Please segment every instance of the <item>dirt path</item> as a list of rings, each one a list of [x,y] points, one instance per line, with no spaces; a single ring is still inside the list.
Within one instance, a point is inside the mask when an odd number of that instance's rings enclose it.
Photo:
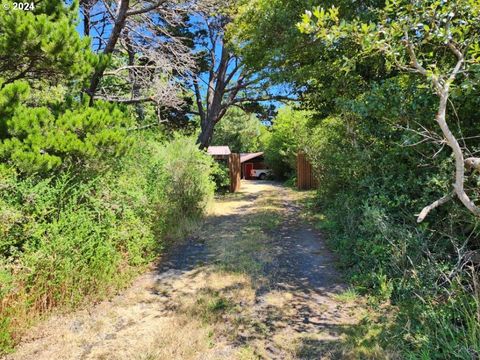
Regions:
[[[9,359],[257,359],[296,359],[347,358],[350,350],[345,341],[345,333],[358,322],[360,306],[344,294],[345,288],[334,268],[332,255],[328,252],[320,235],[301,220],[301,211],[298,200],[304,195],[273,183],[263,182],[248,182],[243,184],[242,192],[226,196],[216,201],[207,220],[200,230],[184,243],[173,249],[156,270],[140,277],[131,288],[111,300],[69,315],[55,316],[33,329]]]

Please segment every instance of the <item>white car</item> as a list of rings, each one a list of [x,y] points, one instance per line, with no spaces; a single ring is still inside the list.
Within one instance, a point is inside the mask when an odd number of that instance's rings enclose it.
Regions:
[[[271,170],[267,169],[252,169],[250,173],[250,176],[261,180],[265,180],[267,177],[267,176],[271,174]]]

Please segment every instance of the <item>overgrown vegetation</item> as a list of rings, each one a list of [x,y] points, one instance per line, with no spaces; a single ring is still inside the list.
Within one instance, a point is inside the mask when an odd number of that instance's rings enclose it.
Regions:
[[[479,355],[478,286],[478,218],[459,201],[441,201],[441,206],[434,206],[420,225],[416,219],[423,208],[450,193],[460,166],[455,148],[438,126],[443,126],[437,99],[445,97],[444,86],[448,83],[451,87],[445,117],[465,156],[474,157],[478,150],[478,85],[478,33],[474,34],[479,18],[478,4],[472,1],[426,2],[390,1],[386,3],[371,1],[364,8],[349,1],[336,2],[334,10],[328,10],[329,2],[320,2],[327,10],[311,8],[312,2],[260,1],[245,6],[245,21],[240,23],[238,38],[252,41],[243,51],[253,67],[273,68],[278,82],[287,81],[297,85],[302,97],[300,108],[309,109],[314,115],[294,133],[305,134],[292,149],[305,151],[315,169],[320,184],[315,207],[320,224],[329,237],[330,244],[340,255],[342,267],[348,272],[357,292],[369,294],[376,304],[391,304],[395,309],[375,337],[376,341],[400,353],[403,358],[442,359],[448,358],[469,359]],[[478,175],[466,161],[465,188],[473,203],[478,200]],[[456,75],[455,83],[448,76],[459,60],[451,48],[460,48],[467,62]],[[288,164],[289,154],[278,146],[274,155]],[[418,62],[426,67],[425,75],[416,66],[411,57],[411,45],[415,50]],[[282,136],[283,130],[273,127],[272,139]],[[313,10],[304,16],[305,23],[298,25],[305,10]],[[302,35],[297,27],[313,35]]]
[[[307,136],[306,127],[310,114],[306,111],[296,111],[290,107],[282,107],[275,118],[270,135],[266,140],[264,145],[265,155],[265,159],[277,178],[282,179],[288,179],[295,176],[296,166],[296,160],[297,154],[301,149],[301,140]]]
[[[38,314],[43,314],[57,306],[72,307],[110,294],[113,290],[123,286],[162,250],[168,242],[179,238],[202,213],[213,192],[213,184],[209,175],[212,160],[198,150],[193,139],[180,137],[170,141],[160,141],[152,135],[144,139],[134,135],[130,139],[135,144],[127,153],[101,174],[80,178],[68,170],[55,176],[39,177],[22,177],[11,167],[2,165],[1,174],[1,267],[2,329],[3,347],[11,345],[8,333],[15,335]]]
[[[80,39],[75,29],[76,7],[66,8],[62,2],[50,2],[51,7],[38,5],[36,12],[13,11],[0,13],[0,26],[10,29],[1,32],[0,41],[2,64],[5,56],[16,54],[16,61],[31,62],[24,72],[14,68],[3,69],[0,79],[0,231],[0,353],[10,350],[25,328],[41,316],[58,307],[70,308],[111,295],[116,290],[128,284],[134,275],[146,267],[168,243],[182,236],[202,214],[213,194],[214,185],[211,179],[212,159],[199,149],[193,138],[180,135],[165,135],[158,129],[136,130],[136,120],[127,107],[97,101],[92,107],[85,104],[78,91],[83,82],[80,72],[89,70],[89,63],[94,63],[95,56],[88,51],[88,40]]]
[[[467,359],[480,357],[479,284],[479,160],[480,6],[477,0],[427,1],[392,0],[338,1],[285,0],[179,1],[80,1],[44,0],[29,11],[12,11],[10,2],[3,0],[0,7],[0,296],[0,352],[10,350],[28,324],[55,307],[72,307],[107,296],[130,281],[167,243],[179,237],[201,216],[214,190],[213,178],[219,188],[227,188],[227,168],[214,164],[198,147],[227,144],[235,152],[262,151],[277,177],[294,182],[295,155],[304,151],[314,168],[320,184],[313,210],[355,287],[344,295],[345,299],[368,293],[374,306],[387,304],[395,310],[373,327],[371,347],[388,346],[405,358]],[[224,256],[232,264],[251,264],[255,251],[261,252],[261,239],[248,239],[249,253],[225,247]],[[200,317],[210,313],[222,314],[229,305],[213,292],[213,300],[200,301]],[[271,209],[258,217],[266,227],[276,227],[276,215]],[[277,101],[290,101],[275,117]],[[77,30],[80,11],[83,37]],[[270,131],[259,123],[273,121]],[[197,131],[197,146],[191,137]]]

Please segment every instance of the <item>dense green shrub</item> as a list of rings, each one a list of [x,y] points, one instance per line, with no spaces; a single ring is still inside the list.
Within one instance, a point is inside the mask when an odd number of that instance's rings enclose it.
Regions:
[[[154,135],[143,134],[131,137],[132,145],[127,155],[113,162],[105,173],[88,179],[66,172],[50,177],[19,176],[14,168],[2,165],[0,169],[0,277],[0,346],[5,349],[11,345],[10,334],[17,335],[35,314],[44,313],[57,306],[73,306],[108,295],[112,290],[123,286],[165,246],[165,240],[171,240],[182,233],[186,225],[201,215],[212,195],[214,185],[210,178],[211,158],[197,148],[192,138],[177,137],[170,141],[159,139]]]
[[[230,180],[230,176],[228,164],[226,161],[216,161],[213,166],[212,171],[213,180],[216,186],[216,190],[222,192],[229,190]]]
[[[449,203],[431,213],[425,223],[417,225],[415,214],[449,190],[454,166],[448,150],[432,155],[439,149],[432,149],[429,143],[416,144],[422,139],[417,132],[409,130],[421,121],[425,124],[431,123],[434,116],[432,96],[415,87],[415,82],[403,77],[397,77],[376,85],[357,100],[342,104],[343,113],[322,120],[310,130],[310,135],[305,141],[307,154],[315,169],[320,183],[317,199],[317,208],[324,216],[323,226],[329,235],[329,243],[340,255],[341,263],[359,289],[374,295],[381,301],[388,301],[399,308],[394,326],[384,335],[390,346],[398,346],[406,357],[439,359],[450,358],[468,359],[469,355],[477,352],[480,327],[475,315],[479,309],[472,278],[458,268],[467,251],[475,251],[478,247],[477,220],[455,202]],[[465,131],[471,132],[472,128],[466,127]]]
[[[173,141],[167,142],[158,156],[161,174],[157,174],[158,183],[156,188],[164,192],[167,202],[162,204],[163,208],[162,213],[165,217],[167,221],[174,224],[178,222],[179,216],[186,219],[191,218],[195,218],[201,215],[212,198],[215,187],[210,174],[213,164],[213,159],[205,153],[199,150],[193,138],[180,137],[176,137]]]

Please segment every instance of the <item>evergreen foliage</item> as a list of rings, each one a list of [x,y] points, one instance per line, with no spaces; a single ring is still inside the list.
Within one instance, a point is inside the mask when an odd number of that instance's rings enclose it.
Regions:
[[[88,107],[77,104],[73,104],[70,109],[53,111],[46,106],[35,108],[23,105],[13,105],[22,93],[12,96],[12,88],[18,91],[23,90],[24,96],[27,92],[24,84],[13,83],[0,90],[0,101],[4,100],[7,104],[6,108],[15,108],[10,116],[3,116],[1,120],[2,130],[0,137],[0,157],[3,161],[15,166],[21,173],[45,173],[60,166],[67,167],[71,165],[78,167],[84,166],[89,160],[105,158],[109,156],[117,156],[127,144],[125,140],[126,134],[126,126],[130,121],[117,107],[103,103],[98,103],[93,107]]]
[[[95,59],[89,49],[89,38],[80,38],[75,28],[78,5],[75,1],[71,6],[66,6],[64,1],[58,0],[52,0],[36,2],[34,11],[24,11],[11,9],[12,3],[7,0],[2,0],[0,8],[0,88],[17,80],[25,79],[31,82],[45,78],[52,85],[64,80],[70,80],[81,84],[83,78],[91,72]]]

